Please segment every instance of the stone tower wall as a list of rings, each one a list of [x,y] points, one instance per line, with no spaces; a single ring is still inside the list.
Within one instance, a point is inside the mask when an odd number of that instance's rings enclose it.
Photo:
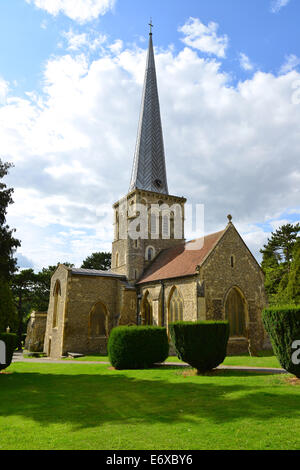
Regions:
[[[154,256],[156,256],[163,250],[182,242],[184,239],[184,206],[186,199],[147,191],[135,190],[126,197],[126,220],[125,239],[120,239],[120,234],[122,222],[120,222],[121,217],[120,212],[124,200],[120,201],[114,205],[115,217],[115,239],[112,245],[112,269],[115,273],[125,275],[130,282],[133,282],[139,278],[150,262],[146,258],[146,251],[148,247],[153,247],[154,251]],[[148,239],[133,240],[128,233],[128,227],[130,223],[135,220],[135,215],[134,208],[136,204],[144,204],[149,211],[152,204],[164,204],[171,208],[175,203],[181,206],[181,238],[174,238],[164,239],[162,232],[162,223],[160,219],[160,227],[158,236],[155,238],[151,237],[150,228],[151,224],[149,219]],[[118,256],[118,266],[117,263],[117,254]]]

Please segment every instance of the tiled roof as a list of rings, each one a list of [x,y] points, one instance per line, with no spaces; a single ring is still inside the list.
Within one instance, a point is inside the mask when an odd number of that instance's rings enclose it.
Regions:
[[[203,238],[191,241],[184,244],[180,244],[176,246],[162,251],[148,268],[147,268],[142,277],[138,282],[138,284],[165,279],[182,277],[196,274],[196,270],[197,266],[200,266],[219,241],[225,231],[225,230],[208,235]]]

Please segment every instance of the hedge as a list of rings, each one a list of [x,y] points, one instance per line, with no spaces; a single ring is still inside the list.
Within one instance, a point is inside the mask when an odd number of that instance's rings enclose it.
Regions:
[[[204,321],[202,322],[178,322],[170,324],[170,334],[178,356],[182,361],[186,362],[198,370],[198,373],[204,373],[213,369],[223,362],[226,356],[227,346],[229,335],[229,323],[226,321]]]
[[[108,353],[109,359],[113,367],[117,369],[142,369],[151,367],[153,364],[162,362],[168,357],[169,347],[167,334],[165,328],[146,326],[121,326],[113,329],[110,334],[108,344]]]
[[[6,369],[11,364],[13,355],[17,342],[17,336],[16,334],[6,333],[0,333],[0,341],[4,341],[6,348],[6,362],[7,363],[3,364],[0,363],[0,370]],[[0,354],[0,358],[1,360],[1,356]]]
[[[300,345],[296,348],[291,347],[296,340],[300,341],[300,306],[282,306],[280,307],[274,307],[268,308],[263,311],[263,322],[266,330],[270,337],[274,352],[283,368],[289,372],[300,378],[300,364],[293,364],[293,355],[297,349],[300,349]],[[300,354],[298,356],[300,360]]]

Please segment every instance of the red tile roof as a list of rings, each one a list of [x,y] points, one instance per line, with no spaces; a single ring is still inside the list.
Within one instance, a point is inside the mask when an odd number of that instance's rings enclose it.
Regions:
[[[225,231],[225,230],[208,235],[202,238],[191,241],[184,244],[180,244],[174,247],[164,250],[155,258],[153,262],[145,271],[142,277],[137,284],[166,279],[186,276],[196,274],[196,267],[202,264],[208,255],[213,249],[221,238]]]

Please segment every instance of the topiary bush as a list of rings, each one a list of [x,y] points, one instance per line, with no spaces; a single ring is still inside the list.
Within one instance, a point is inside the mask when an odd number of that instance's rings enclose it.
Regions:
[[[204,373],[216,368],[219,364],[223,363],[226,356],[227,346],[229,335],[229,323],[226,321],[204,321],[202,322],[178,322],[170,324],[170,334],[178,356],[182,360],[197,369],[198,373]]]
[[[5,343],[6,357],[5,364],[0,364],[0,370],[6,369],[10,365],[12,361],[13,355],[17,342],[17,336],[16,334],[6,333],[0,333],[0,341],[2,341]],[[0,353],[0,360],[2,359],[2,355]],[[1,344],[0,346],[0,352],[1,350]]]
[[[108,344],[108,353],[109,359],[113,367],[117,369],[142,369],[151,367],[156,363],[162,362],[168,357],[169,347],[167,334],[165,328],[146,326],[121,326],[113,329],[110,334]]]
[[[297,348],[292,347],[295,341],[300,341],[300,306],[285,306],[275,307],[264,309],[262,317],[265,328],[270,337],[274,352],[283,368],[289,372],[300,378],[300,364],[292,363],[296,360],[293,356],[297,349],[300,349],[300,342]],[[300,360],[300,354],[298,356]]]

